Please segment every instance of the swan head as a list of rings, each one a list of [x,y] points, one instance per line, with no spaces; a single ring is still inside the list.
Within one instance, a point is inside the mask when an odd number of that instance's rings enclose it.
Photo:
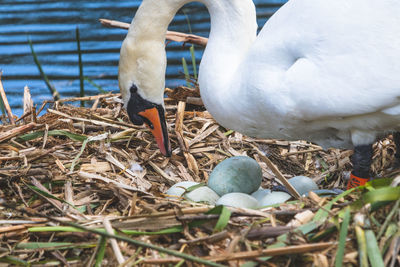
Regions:
[[[165,55],[165,48],[154,42],[141,38],[137,38],[133,37],[128,34],[122,45],[120,53],[119,70],[118,78],[120,90],[125,107],[132,123],[136,125],[141,125],[145,124],[151,131],[156,140],[161,153],[166,156],[171,156],[171,147],[169,142],[166,122],[165,118],[164,101],[165,75],[166,62]]]

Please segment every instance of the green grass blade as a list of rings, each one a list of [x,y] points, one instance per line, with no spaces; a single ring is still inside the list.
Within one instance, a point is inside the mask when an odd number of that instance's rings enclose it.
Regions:
[[[68,226],[47,226],[43,227],[32,227],[28,228],[28,232],[85,232],[82,230],[74,227]]]
[[[377,238],[380,239],[380,237],[384,234],[385,230],[388,226],[392,219],[398,212],[399,207],[400,203],[400,198],[399,201],[398,199],[390,212],[386,218],[383,224],[378,233]]]
[[[193,70],[193,74],[195,79],[197,80],[198,76],[197,78],[197,67],[195,55],[194,45],[193,44],[190,48],[191,57]]]
[[[346,241],[350,219],[350,208],[346,207],[344,216],[342,224],[340,230],[339,242],[335,260],[335,267],[341,267],[343,262],[344,253],[345,249]]]
[[[97,84],[92,80],[89,77],[85,76],[84,79],[85,80],[94,87],[98,89],[100,93],[101,92],[103,94],[110,93],[108,92],[101,87],[101,86]]]
[[[48,132],[49,137],[50,136],[64,136],[69,138],[72,140],[82,142],[86,140],[87,138],[86,136],[73,133],[70,132],[65,130],[52,130]],[[36,131],[38,132],[29,133],[18,137],[18,140],[27,141],[29,141],[43,136],[44,135],[44,131]]]
[[[77,25],[76,30],[76,36],[77,46],[78,58],[79,70],[80,88],[80,97],[81,97],[85,96],[84,85],[83,65],[82,60],[82,54],[80,42],[80,37],[79,28]],[[84,105],[84,101],[81,101],[81,107],[85,106]]]
[[[25,249],[29,250],[42,249],[60,247],[70,246],[74,245],[74,243],[68,242],[27,242],[25,243],[20,243],[16,245],[16,248],[19,249]]]
[[[0,263],[7,263],[12,265],[10,266],[30,266],[30,263],[26,261],[20,259],[12,256],[6,256],[4,257],[0,257]]]
[[[0,94],[0,108],[2,112],[3,115],[6,116],[6,113],[3,100]]]
[[[367,252],[370,263],[372,267],[384,267],[384,263],[382,257],[374,232],[371,230],[366,230],[365,233],[367,248]]]
[[[104,258],[106,247],[107,242],[107,238],[101,236],[98,243],[98,247],[95,264],[93,265],[96,267],[101,267],[102,262]]]
[[[355,231],[358,245],[359,263],[359,266],[362,267],[368,267],[367,248],[366,240],[364,231],[360,226],[356,225],[355,227]]]
[[[61,250],[79,248],[91,248],[95,246],[97,244],[89,243],[80,243],[60,242],[23,242],[25,243],[20,243],[16,245],[17,250],[18,249],[33,250],[41,249],[46,250]]]
[[[208,211],[206,214],[218,214],[220,215],[218,220],[214,228],[214,232],[218,232],[221,231],[228,225],[231,214],[231,211],[227,208],[224,206],[220,205]]]
[[[35,186],[29,185],[27,185],[28,187],[37,193],[47,198],[48,198],[52,199],[57,200],[68,205],[73,208],[76,209],[76,207],[70,203],[49,193],[43,190],[42,190]]]
[[[64,136],[69,138],[74,141],[84,142],[89,137],[87,137],[83,135],[72,133],[68,131],[64,130],[52,130],[48,132],[49,137],[50,136]]]
[[[184,72],[186,83],[187,87],[191,87],[190,81],[190,77],[187,64],[185,58],[182,57],[182,64]]]
[[[127,235],[158,235],[167,234],[178,233],[183,231],[183,227],[179,225],[158,231],[149,232],[141,231],[126,229],[120,229],[121,232]],[[31,227],[27,230],[30,232],[84,232],[81,229],[69,226],[47,226],[45,227]],[[105,231],[104,229],[100,228],[97,230],[101,231]]]
[[[364,203],[371,203],[385,201],[395,201],[399,199],[400,199],[400,187],[384,187],[369,192],[363,195],[363,199]]]
[[[182,9],[182,11],[184,15],[188,26],[188,30],[191,35],[192,33],[191,24],[188,16],[186,12],[185,13],[185,9]]]
[[[81,150],[80,151],[73,160],[71,164],[70,171],[73,172],[76,164],[83,152],[89,140],[90,139],[86,139],[82,144]]]
[[[37,55],[34,50],[33,45],[33,44],[30,38],[28,38],[28,42],[31,50],[31,53],[34,59],[34,61],[41,75],[43,80],[44,80],[46,85],[50,91],[52,95],[54,100],[59,100],[60,98],[59,94],[55,87],[51,84],[47,76],[44,72],[41,65],[40,61],[38,59]]]
[[[340,194],[334,198],[320,209],[317,212],[314,217],[312,221],[318,221],[322,222],[323,221],[327,218],[332,207],[334,203],[335,203],[340,199],[346,196],[355,190],[355,188],[353,188],[351,189],[346,191]]]

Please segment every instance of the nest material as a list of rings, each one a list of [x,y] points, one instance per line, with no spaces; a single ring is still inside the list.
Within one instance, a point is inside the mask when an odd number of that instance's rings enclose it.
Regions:
[[[154,234],[141,233],[136,239],[164,248],[176,250],[215,262],[223,262],[235,265],[250,260],[260,262],[260,256],[306,253],[310,256],[276,257],[273,262],[279,265],[297,262],[318,264],[332,261],[336,248],[334,242],[338,236],[329,236],[318,243],[310,243],[304,236],[291,232],[294,228],[309,221],[326,200],[314,196],[292,204],[284,204],[266,211],[231,209],[232,215],[228,225],[217,233],[213,228],[219,216],[204,214],[212,208],[202,204],[188,202],[182,199],[174,200],[166,199],[164,193],[171,185],[181,181],[207,182],[208,175],[219,162],[231,156],[246,155],[258,161],[263,171],[263,187],[268,188],[277,183],[275,175],[257,151],[262,151],[287,178],[297,175],[311,176],[322,188],[344,187],[345,177],[351,168],[350,160],[351,152],[334,149],[323,151],[319,146],[303,141],[263,140],[251,138],[218,125],[203,107],[197,90],[185,87],[181,87],[174,90],[167,90],[166,114],[173,152],[172,158],[166,158],[161,155],[151,134],[145,127],[132,126],[116,93],[83,99],[95,100],[91,108],[80,108],[65,103],[82,100],[78,98],[55,102],[43,116],[31,116],[34,112],[24,116],[16,125],[3,124],[0,128],[0,199],[5,205],[0,209],[3,226],[0,225],[0,260],[9,257],[35,263],[50,260],[69,265],[93,264],[97,248],[97,237],[93,233],[74,231],[70,232],[32,231],[37,226],[59,225],[63,222],[75,222],[90,228],[101,228],[111,220],[110,227],[123,231],[132,230]],[[150,248],[142,249],[124,241],[107,250],[104,263],[112,265],[123,255],[131,256],[142,264],[163,264],[180,262],[180,258],[168,257]],[[376,174],[383,175],[393,160],[394,146],[390,139],[384,139],[375,145],[373,170]],[[72,241],[71,247],[24,248],[21,243]],[[275,238],[287,233],[286,247],[274,250],[272,254],[263,252],[267,246],[276,242]],[[357,250],[350,245],[344,261],[356,264],[356,258],[352,253]],[[172,227],[181,227],[179,231],[168,233],[153,233]],[[192,223],[201,221],[201,226],[193,227]],[[329,227],[326,222],[320,231]]]

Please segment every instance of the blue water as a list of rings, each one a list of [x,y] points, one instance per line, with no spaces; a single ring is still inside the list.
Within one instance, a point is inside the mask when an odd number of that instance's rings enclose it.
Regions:
[[[33,41],[35,50],[46,74],[63,97],[78,96],[79,92],[77,44],[75,38],[75,28],[79,26],[83,53],[84,75],[107,91],[118,92],[117,74],[118,70],[119,50],[126,31],[121,29],[105,28],[98,22],[99,18],[113,19],[125,22],[130,22],[141,1],[134,0],[124,1],[112,1],[100,0],[90,1],[68,0],[0,0],[0,68],[3,72],[2,81],[13,112],[20,116],[22,112],[21,107],[22,103],[23,89],[25,85],[29,87],[35,103],[40,105],[43,100],[51,99],[51,95],[42,79],[34,62],[27,40],[29,38]],[[179,11],[169,28],[174,31],[189,32],[188,17],[193,34],[208,37],[209,27],[209,16],[205,7],[197,3],[191,3]],[[190,62],[189,46],[183,47],[181,43],[171,42],[167,48],[167,56],[168,62],[166,82],[166,86],[171,88],[184,84],[182,63],[180,58],[184,57]],[[258,23],[261,27],[266,21],[286,0],[254,0],[257,7]],[[94,95],[99,93],[98,89],[89,83],[85,81],[85,94]],[[199,64],[204,49],[196,46],[196,59]]]

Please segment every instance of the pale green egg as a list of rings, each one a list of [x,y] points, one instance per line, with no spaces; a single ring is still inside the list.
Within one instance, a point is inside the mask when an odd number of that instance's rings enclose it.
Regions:
[[[274,192],[273,192],[264,196],[259,202],[259,206],[262,207],[277,204],[283,203],[291,198],[291,195],[285,192],[276,191]]]
[[[172,187],[167,190],[166,194],[171,198],[177,198],[182,196],[182,195],[186,190],[188,188],[195,185],[199,184],[199,183],[191,181],[183,181],[173,185]]]
[[[218,199],[220,198],[218,194],[213,191],[213,190],[206,186],[202,186],[202,187],[197,188],[185,194],[184,195],[185,198],[191,201],[196,202],[203,202],[211,205],[215,205]]]
[[[250,194],[257,190],[260,187],[262,179],[262,172],[261,168],[257,162],[253,159],[249,157],[243,156],[236,156],[227,159],[218,164],[214,169],[210,175],[208,182],[208,186],[215,191],[218,195],[222,196],[229,193],[235,192],[239,192],[243,193]]]
[[[288,180],[288,181],[297,191],[301,196],[306,194],[310,191],[317,190],[318,188],[317,184],[310,178],[305,176],[296,176],[289,179]]]
[[[250,195],[253,196],[255,198],[259,201],[264,197],[272,192],[271,191],[270,189],[264,189],[260,187],[257,191],[254,192]]]
[[[216,205],[221,205],[239,208],[243,208],[254,209],[258,208],[258,201],[253,197],[247,194],[243,193],[233,192],[235,193],[229,193],[224,195],[220,198],[217,200]]]

